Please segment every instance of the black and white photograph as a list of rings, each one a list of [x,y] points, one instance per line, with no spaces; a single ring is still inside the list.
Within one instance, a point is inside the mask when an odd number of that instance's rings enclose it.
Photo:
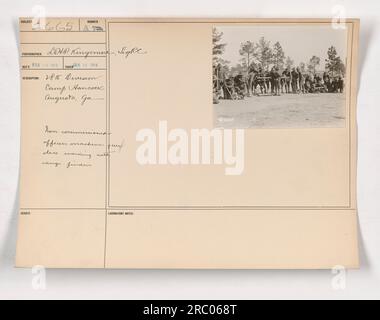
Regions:
[[[311,24],[241,25],[217,26],[213,28],[213,97],[215,126],[223,128],[275,128],[344,127],[346,122],[346,94],[345,90],[347,57],[347,32],[343,25],[328,24],[322,25]]]

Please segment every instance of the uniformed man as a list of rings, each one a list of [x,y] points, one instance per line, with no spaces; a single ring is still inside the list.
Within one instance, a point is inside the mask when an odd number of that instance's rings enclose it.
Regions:
[[[340,75],[338,78],[337,88],[338,92],[343,93],[344,89],[344,81],[342,76]]]
[[[269,74],[269,78],[270,78],[269,80],[271,91],[270,91],[272,95],[275,95],[274,89],[275,85],[274,83],[275,79],[275,66],[273,66],[270,71]]]
[[[329,74],[326,72],[324,72],[323,76],[323,80],[325,89],[327,92],[331,92],[331,82]]]
[[[311,79],[310,75],[308,73],[305,77],[305,93],[311,93],[312,88]]]
[[[280,82],[281,76],[278,67],[273,67],[271,73],[271,83],[273,87],[272,88],[272,94],[276,96],[280,96],[280,88],[281,84]]]
[[[293,94],[297,93],[298,91],[299,74],[295,68],[293,68],[291,74],[291,78],[292,90]]]
[[[290,93],[291,89],[291,72],[289,67],[288,67],[283,71],[282,76],[282,83],[285,88],[285,92],[288,93]]]
[[[302,73],[299,67],[298,68],[297,66],[296,71],[298,74],[298,84],[297,82],[298,88],[298,92],[300,93],[304,93],[305,81],[304,75]]]

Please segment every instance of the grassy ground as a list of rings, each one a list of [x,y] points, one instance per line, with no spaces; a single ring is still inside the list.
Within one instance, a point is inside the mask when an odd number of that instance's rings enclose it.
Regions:
[[[243,100],[220,100],[220,104],[214,104],[215,117],[216,127],[231,128],[287,128],[298,127],[302,128],[317,127],[343,127],[345,124],[345,94],[337,93],[324,93],[322,94],[307,94],[303,95],[293,94],[287,94],[279,96],[255,96],[246,98]]]

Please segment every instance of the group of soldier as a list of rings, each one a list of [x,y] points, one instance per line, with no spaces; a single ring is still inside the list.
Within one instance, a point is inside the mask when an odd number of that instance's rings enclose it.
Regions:
[[[269,70],[265,70],[261,67],[251,66],[246,74],[240,73],[228,76],[225,72],[224,74],[220,65],[219,65],[214,68],[213,90],[214,88],[214,103],[218,103],[219,99],[230,99],[234,100],[243,99],[248,96],[257,95],[274,95],[278,96],[282,94],[297,94],[320,93],[328,93],[343,92],[344,88],[344,81],[342,76],[338,76],[332,77],[329,73],[325,72],[321,74],[309,72],[310,73],[303,72],[298,68],[292,68],[288,67],[281,72],[279,68],[274,66]]]

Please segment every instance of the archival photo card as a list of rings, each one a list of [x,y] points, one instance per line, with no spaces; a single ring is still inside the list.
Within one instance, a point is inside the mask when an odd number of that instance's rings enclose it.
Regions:
[[[353,19],[337,24],[329,19],[263,19],[101,18],[81,17],[51,18],[41,21],[20,17],[21,140],[19,222],[16,267],[138,269],[329,269],[339,266],[356,269],[359,265],[356,190],[356,86],[359,42],[359,20]]]
[[[343,25],[323,24],[267,24],[215,26],[213,30],[213,95],[215,126],[226,128],[277,128],[342,127],[346,126],[347,112],[347,88],[346,84],[347,54],[347,30]]]

